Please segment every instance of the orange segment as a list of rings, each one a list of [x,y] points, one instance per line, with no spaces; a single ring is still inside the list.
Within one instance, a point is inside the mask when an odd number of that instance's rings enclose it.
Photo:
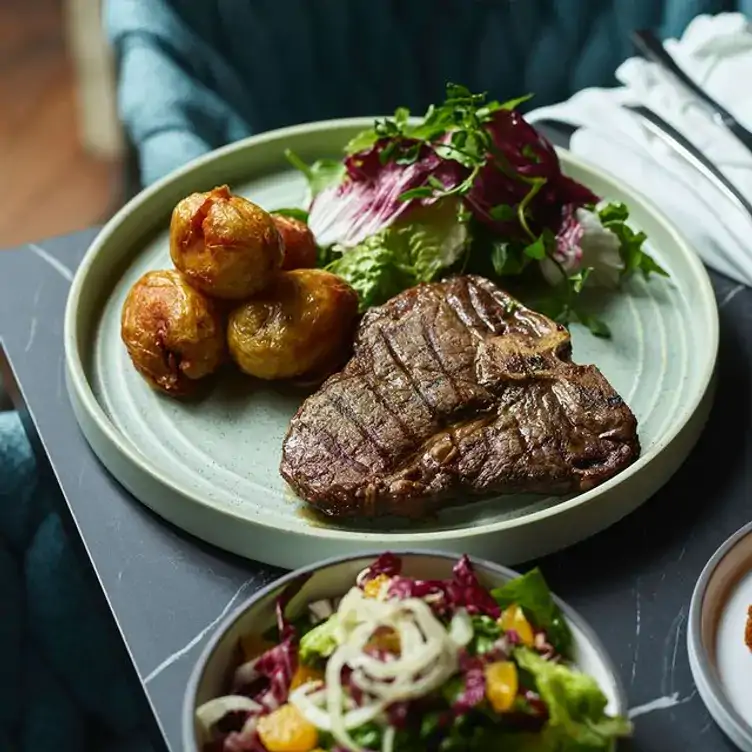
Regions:
[[[294,689],[307,683],[315,681],[324,681],[324,674],[319,670],[303,664],[299,664],[291,680],[291,689]]]
[[[367,582],[366,583],[363,588],[365,596],[369,598],[378,598],[383,587],[389,582],[390,578],[384,574],[380,574]]]
[[[269,714],[260,718],[257,727],[258,735],[268,752],[311,752],[316,748],[318,741],[318,733],[316,727],[307,720],[294,705],[288,703]]]
[[[396,655],[401,655],[401,644],[399,634],[389,627],[379,627],[374,633],[368,642],[366,647],[384,651]]]
[[[512,604],[504,610],[498,620],[498,624],[503,631],[514,630],[519,636],[522,643],[527,646],[533,646],[534,642],[534,634],[532,626],[525,616],[521,607],[515,604]]]
[[[519,688],[517,670],[515,664],[510,661],[500,661],[489,664],[485,669],[486,689],[486,696],[494,710],[498,713],[503,713],[512,707]]]

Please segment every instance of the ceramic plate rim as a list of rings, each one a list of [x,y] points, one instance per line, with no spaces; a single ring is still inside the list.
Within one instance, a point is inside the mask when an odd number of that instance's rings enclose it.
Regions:
[[[738,745],[737,739],[744,739],[748,749],[752,749],[752,727],[733,706],[717,677],[703,643],[701,623],[703,612],[703,605],[708,585],[718,565],[739,542],[752,534],[752,522],[749,522],[736,531],[721,544],[705,565],[696,583],[690,602],[687,636],[687,645],[690,667],[694,680],[703,701],[711,715],[725,733]]]
[[[325,569],[335,565],[359,559],[376,558],[383,550],[368,550],[361,552],[330,557],[289,572],[256,591],[222,620],[217,626],[195,661],[187,682],[182,704],[181,723],[184,746],[188,738],[193,739],[193,716],[196,693],[203,669],[213,652],[224,635],[243,614],[271,592],[303,575]],[[568,622],[575,624],[590,645],[595,649],[614,682],[616,705],[616,714],[627,715],[627,695],[617,667],[596,631],[580,613],[552,591],[553,600],[560,607]],[[519,577],[521,573],[516,570],[480,557],[469,555],[469,559],[477,571],[487,569],[509,578]],[[439,550],[425,549],[389,549],[397,556],[436,557],[456,561],[459,557],[455,554]]]
[[[251,145],[261,145],[270,141],[340,128],[369,128],[374,120],[373,116],[320,121],[287,127],[252,136],[207,153],[169,174],[145,189],[117,212],[104,227],[89,247],[75,274],[66,306],[64,322],[64,338],[67,384],[72,396],[94,422],[98,430],[121,456],[177,495],[214,512],[240,522],[277,531],[279,526],[260,519],[251,520],[242,513],[193,494],[189,496],[145,456],[139,455],[111,422],[97,400],[85,372],[77,326],[79,303],[91,268],[99,253],[126,218],[148,205],[152,198],[176,180],[213,161],[247,149]],[[636,462],[607,481],[591,490],[547,507],[518,517],[459,528],[451,528],[435,531],[389,532],[390,545],[430,541],[440,542],[449,537],[458,540],[528,526],[588,505],[610,489],[632,477],[660,454],[682,431],[701,406],[711,384],[717,359],[719,336],[718,310],[710,280],[700,259],[674,224],[647,199],[630,187],[619,183],[618,188],[632,205],[637,205],[669,234],[682,254],[696,284],[702,308],[710,312],[708,333],[712,357],[703,362],[700,387],[681,415],[649,453],[641,454]],[[331,540],[358,540],[378,542],[384,539],[384,532],[368,532],[309,526],[303,530],[286,532],[309,537]],[[557,149],[563,163],[590,173],[599,180],[614,185],[618,180],[604,171],[562,149]]]

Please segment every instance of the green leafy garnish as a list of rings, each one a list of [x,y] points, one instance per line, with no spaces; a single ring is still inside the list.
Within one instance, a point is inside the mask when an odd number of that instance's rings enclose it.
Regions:
[[[327,270],[342,277],[358,293],[360,313],[371,307],[382,303],[413,285],[414,275],[409,259],[404,253],[404,249],[399,242],[394,242],[394,232],[390,227],[368,238],[359,245],[338,255],[326,265]]]
[[[373,128],[358,135],[347,144],[345,151],[350,155],[369,149],[381,139],[391,139],[390,144],[380,153],[383,162],[393,158],[400,164],[409,164],[418,159],[420,143],[428,143],[440,157],[456,161],[470,170],[468,176],[456,186],[450,188],[430,183],[406,191],[399,197],[405,201],[417,198],[465,195],[471,190],[480,171],[493,157],[495,150],[491,134],[486,127],[498,110],[513,110],[533,95],[529,95],[504,102],[488,101],[485,93],[472,93],[464,86],[449,83],[446,88],[446,99],[441,105],[432,105],[421,120],[415,122],[410,119],[410,112],[405,108],[398,108],[393,117],[376,121]],[[407,144],[406,149],[399,146],[400,142]]]
[[[607,699],[595,680],[590,676],[559,663],[548,661],[535,652],[525,648],[517,648],[514,657],[519,666],[531,675],[535,683],[536,690],[548,709],[549,719],[542,735],[551,744],[550,749],[565,752],[607,752],[611,750],[615,739],[631,734],[632,724],[625,718],[606,715]],[[539,747],[531,747],[531,752]]]
[[[307,179],[312,197],[314,197],[319,193],[330,186],[339,184],[343,179],[346,173],[344,164],[339,160],[326,159],[318,160],[310,165],[306,164],[301,158],[290,149],[285,149],[285,156],[292,166],[301,171]]]
[[[299,651],[299,659],[306,664],[314,664],[322,659],[328,658],[338,646],[335,632],[339,622],[339,617],[334,614],[304,634],[300,640]]]
[[[568,625],[560,609],[553,599],[551,592],[540,570],[535,568],[491,592],[493,597],[502,609],[514,604],[520,606],[528,619],[534,626],[545,631],[549,642],[559,654],[571,660],[573,639]]]
[[[501,204],[491,208],[490,212],[491,218],[496,221],[505,222],[514,220],[517,216],[517,209],[511,205],[505,204]]]
[[[468,647],[469,652],[473,655],[481,655],[491,650],[501,635],[501,630],[495,620],[488,616],[472,616],[473,638]]]
[[[644,232],[635,232],[626,223],[629,216],[628,208],[621,202],[612,202],[597,211],[598,215],[604,227],[612,232],[620,239],[620,252],[624,265],[623,276],[628,276],[638,270],[642,272],[646,279],[653,272],[667,277],[668,273],[650,256],[641,249],[647,237]]]
[[[305,174],[314,195],[335,184],[343,189],[313,209],[312,221],[319,217],[322,241],[329,245],[319,253],[319,266],[341,275],[357,289],[363,311],[418,283],[440,278],[451,272],[482,274],[500,282],[526,304],[565,325],[578,321],[598,337],[610,337],[609,327],[591,307],[594,297],[582,292],[597,286],[617,287],[634,273],[668,275],[644,249],[645,235],[628,226],[628,208],[619,202],[600,206],[597,197],[584,186],[564,176],[555,150],[519,115],[510,112],[531,98],[527,96],[501,103],[457,84],[449,83],[444,101],[428,108],[422,117],[413,117],[408,109],[400,106],[391,117],[382,118],[348,142],[344,153],[358,166],[347,177],[343,162],[323,159],[309,166],[289,151],[288,160]],[[451,199],[456,202],[454,220],[467,231],[469,239],[462,249],[462,264],[447,263],[434,240],[424,244],[427,236],[439,237],[444,228],[433,232],[417,214],[428,207]],[[421,234],[422,258],[437,261],[422,269],[417,262],[415,247],[403,234],[411,227]]]
[[[469,233],[458,202],[450,198],[413,212],[409,224],[397,223],[368,238],[358,246],[345,250],[326,265],[327,270],[344,278],[358,293],[361,312],[384,302],[401,291],[418,283],[433,281],[443,270],[452,266],[460,257],[469,243]]]
[[[297,208],[279,208],[281,209],[276,209],[271,212],[273,215],[277,215],[289,217],[298,220],[307,224],[309,218],[309,214],[307,211]]]
[[[382,745],[382,740],[383,730],[376,723],[369,723],[349,731],[350,736],[356,744],[365,749],[372,750],[380,750]]]

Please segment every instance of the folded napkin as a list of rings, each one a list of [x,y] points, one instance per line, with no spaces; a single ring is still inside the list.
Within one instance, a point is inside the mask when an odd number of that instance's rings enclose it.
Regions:
[[[581,158],[603,168],[648,197],[678,226],[703,260],[710,267],[743,284],[752,286],[752,218],[743,212],[679,154],[644,127],[639,116],[624,109],[624,105],[643,104],[659,114],[699,148],[752,202],[752,154],[723,127],[713,121],[711,113],[656,64],[630,57],[615,73],[622,86],[612,89],[586,89],[564,103],[535,110],[526,117],[532,122],[550,119],[581,127],[571,139],[570,149]],[[666,40],[665,47],[688,74],[747,128],[752,129],[752,89],[748,83],[752,78],[752,24],[743,14],[731,13],[696,17],[679,40]]]

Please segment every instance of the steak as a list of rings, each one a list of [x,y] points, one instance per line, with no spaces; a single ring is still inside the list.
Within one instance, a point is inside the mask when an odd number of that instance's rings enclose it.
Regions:
[[[341,517],[391,515],[417,518],[445,506],[468,502],[489,494],[521,493],[564,494],[591,489],[630,465],[640,454],[636,417],[596,367],[571,362],[571,341],[567,328],[525,307],[483,277],[461,275],[442,282],[419,285],[368,311],[360,323],[351,360],[304,402],[292,420],[284,442],[280,473],[301,498],[327,515]]]

